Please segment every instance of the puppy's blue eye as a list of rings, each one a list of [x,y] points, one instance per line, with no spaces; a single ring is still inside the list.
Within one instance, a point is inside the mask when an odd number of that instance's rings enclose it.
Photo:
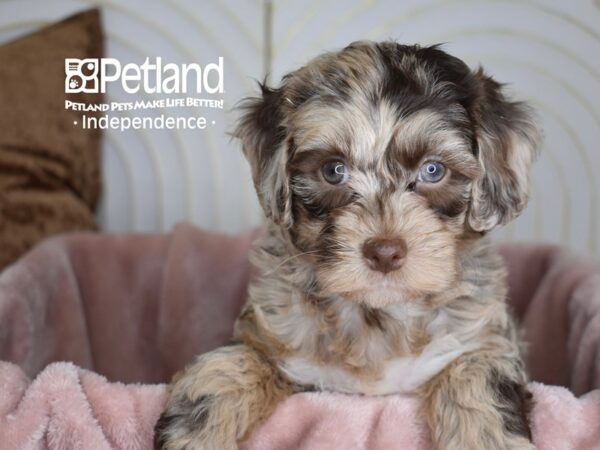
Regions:
[[[340,161],[331,161],[324,164],[321,169],[322,174],[324,179],[329,183],[333,185],[341,184],[346,182],[348,178],[348,171],[347,167],[344,162]]]
[[[427,183],[435,183],[440,181],[444,177],[446,170],[443,164],[436,161],[429,161],[424,163],[421,167],[419,171],[418,178],[419,181]]]

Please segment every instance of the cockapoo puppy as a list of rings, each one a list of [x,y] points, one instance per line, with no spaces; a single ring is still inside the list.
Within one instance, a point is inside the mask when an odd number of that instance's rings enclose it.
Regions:
[[[500,257],[484,237],[488,231],[515,218],[527,204],[530,166],[536,155],[539,134],[527,105],[507,99],[500,84],[480,70],[474,71],[439,48],[401,45],[394,42],[355,42],[337,53],[324,54],[284,77],[279,88],[262,87],[262,96],[245,100],[242,117],[235,133],[250,164],[258,197],[267,217],[267,228],[250,255],[258,273],[250,288],[248,300],[236,324],[233,344],[202,355],[173,379],[165,412],[156,426],[155,446],[161,449],[232,450],[272,413],[279,402],[296,392],[320,390],[369,395],[409,393],[419,396],[437,449],[533,449],[527,415],[531,402],[517,332],[506,305],[506,274]]]

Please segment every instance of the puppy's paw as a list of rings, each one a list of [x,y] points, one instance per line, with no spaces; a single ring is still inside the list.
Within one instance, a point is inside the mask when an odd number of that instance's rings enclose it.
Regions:
[[[267,418],[279,402],[292,393],[292,386],[261,356],[245,345],[234,345],[227,347],[223,347],[201,356],[196,361],[175,377],[169,389],[169,397],[166,409],[155,427],[155,448],[167,450],[232,450],[237,448],[237,442],[246,439],[254,428]]]
[[[507,435],[503,437],[490,438],[490,435],[486,436],[482,436],[480,440],[467,440],[459,436],[455,436],[446,441],[444,440],[439,441],[435,447],[438,450],[525,450],[536,450],[535,445],[526,438],[513,435]]]
[[[171,399],[168,409],[162,414],[155,427],[154,448],[158,450],[234,450],[236,446],[236,425],[231,414],[222,414],[223,405],[217,406],[215,397],[211,395],[204,395],[193,400],[188,397]]]
[[[506,450],[536,450],[537,448],[529,439],[522,437],[509,436],[506,441]]]

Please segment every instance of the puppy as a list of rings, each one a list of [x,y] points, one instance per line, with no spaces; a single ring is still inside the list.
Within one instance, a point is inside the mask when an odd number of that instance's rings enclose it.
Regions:
[[[368,395],[404,393],[419,395],[437,449],[534,449],[527,418],[531,400],[515,327],[506,306],[506,275],[501,259],[483,236],[489,231],[515,218],[527,204],[530,166],[536,154],[539,134],[526,105],[506,99],[501,86],[480,69],[475,71],[437,47],[404,46],[393,42],[356,42],[337,53],[325,54],[285,77],[277,90],[262,85],[262,96],[245,101],[237,132],[250,165],[257,194],[267,217],[267,230],[252,250],[251,259],[260,274],[250,287],[248,300],[235,326],[234,343],[203,355],[172,380],[166,410],[156,426],[155,447],[162,449],[233,449],[273,412],[278,403],[293,393],[314,389]]]

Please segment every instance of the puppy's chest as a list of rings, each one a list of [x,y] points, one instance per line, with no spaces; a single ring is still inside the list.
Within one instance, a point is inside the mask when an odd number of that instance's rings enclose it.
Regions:
[[[435,338],[426,345],[419,354],[390,357],[381,362],[373,360],[370,364],[362,367],[358,366],[350,366],[332,361],[325,361],[306,355],[297,355],[285,357],[279,364],[280,369],[292,380],[300,384],[313,386],[320,390],[325,390],[356,394],[377,395],[383,395],[395,393],[413,393],[422,385],[446,367],[449,363],[462,354],[473,349],[471,345],[462,343],[450,335]]]
[[[285,304],[265,301],[251,303],[238,322],[237,334],[250,345],[257,345],[267,352],[272,352],[280,370],[296,383],[324,390],[372,395],[413,392],[446,367],[449,363],[462,354],[475,349],[485,323],[476,321],[466,326],[456,326],[453,314],[448,314],[444,308],[433,311],[418,305],[395,305],[383,310],[366,310],[363,306],[342,300],[315,306],[298,296],[291,296]]]

